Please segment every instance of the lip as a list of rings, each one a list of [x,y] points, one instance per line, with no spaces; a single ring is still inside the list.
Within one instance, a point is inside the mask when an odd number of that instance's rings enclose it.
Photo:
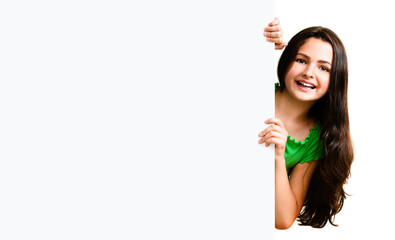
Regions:
[[[304,80],[295,80],[298,82],[302,82],[312,85],[316,88],[317,87],[314,83],[307,81],[303,79]]]
[[[305,80],[298,80],[296,81],[295,82],[296,86],[301,90],[304,92],[310,92],[315,90],[316,88],[316,85],[312,83]],[[313,89],[309,88],[311,87],[305,87],[301,86],[296,82],[302,82],[310,84],[314,86],[315,88]]]

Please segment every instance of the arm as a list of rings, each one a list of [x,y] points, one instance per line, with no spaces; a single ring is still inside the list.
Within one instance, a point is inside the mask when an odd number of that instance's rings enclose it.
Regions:
[[[312,175],[316,167],[317,163],[316,161],[308,162],[301,164],[300,163],[295,166],[289,180],[287,174],[284,156],[280,157],[276,157],[275,168],[275,227],[278,229],[286,229],[290,228],[301,211]]]
[[[284,155],[288,133],[285,129],[281,119],[273,118],[264,122],[268,124],[273,124],[261,132],[258,136],[262,137],[259,141],[260,144],[264,143],[268,146],[273,143],[275,146],[275,227],[278,229],[286,229],[292,226],[293,223],[299,214],[303,205],[311,178],[317,163],[316,161],[303,163],[304,164],[297,164],[294,168],[292,173],[290,179],[288,177]]]

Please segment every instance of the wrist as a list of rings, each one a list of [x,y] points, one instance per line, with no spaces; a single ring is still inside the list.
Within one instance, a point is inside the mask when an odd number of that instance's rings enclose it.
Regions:
[[[276,164],[285,164],[285,159],[284,154],[279,153],[278,155],[276,152],[275,156],[275,160]]]
[[[278,158],[282,158],[283,161],[285,158],[285,148],[280,148],[276,146],[275,149],[276,147],[275,152],[275,156],[276,160]]]

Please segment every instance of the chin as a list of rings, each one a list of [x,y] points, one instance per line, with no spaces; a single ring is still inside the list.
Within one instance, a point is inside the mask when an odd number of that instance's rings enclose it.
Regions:
[[[295,96],[293,97],[296,99],[300,101],[311,102],[313,101],[317,101],[320,97],[314,94],[308,93],[303,93],[297,92],[291,95]]]

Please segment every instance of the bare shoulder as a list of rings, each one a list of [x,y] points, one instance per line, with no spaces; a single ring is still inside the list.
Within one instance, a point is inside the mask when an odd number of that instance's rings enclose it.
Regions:
[[[297,201],[298,205],[300,209],[298,210],[300,211],[304,201],[307,194],[308,187],[310,183],[313,174],[317,166],[318,162],[319,161],[311,161],[313,162],[298,163],[294,168],[291,174],[290,179],[290,185],[293,193]]]

